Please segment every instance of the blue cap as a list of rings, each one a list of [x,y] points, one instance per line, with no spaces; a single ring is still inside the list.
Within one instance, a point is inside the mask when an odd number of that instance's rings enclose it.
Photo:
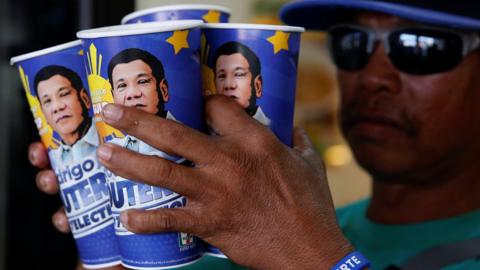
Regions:
[[[384,0],[380,1],[366,0],[300,0],[289,3],[282,7],[280,14],[281,19],[287,24],[291,25],[300,26],[310,29],[325,30],[335,24],[351,19],[352,14],[359,11],[370,11],[383,13],[392,15],[422,23],[452,28],[470,30],[480,30],[480,2],[473,0],[405,0]]]

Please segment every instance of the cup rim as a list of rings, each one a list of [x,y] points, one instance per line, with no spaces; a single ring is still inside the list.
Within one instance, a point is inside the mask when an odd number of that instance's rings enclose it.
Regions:
[[[81,40],[76,40],[69,42],[50,47],[35,51],[20,55],[12,57],[10,60],[10,65],[13,65],[19,62],[29,59],[37,57],[66,49],[77,46],[81,46]]]
[[[172,31],[183,29],[188,29],[197,27],[203,25],[203,21],[199,20],[172,20],[174,21],[156,22],[152,22],[137,24],[127,24],[110,26],[90,29],[80,31],[76,34],[78,38],[83,39],[91,39],[109,37],[124,36],[144,34]]]
[[[162,11],[173,10],[215,10],[223,12],[229,15],[231,14],[231,9],[223,6],[218,5],[202,4],[180,4],[176,5],[170,5],[160,6],[149,8],[138,10],[128,14],[123,17],[120,24],[125,24],[128,20],[145,15]]]
[[[200,27],[207,29],[250,29],[265,30],[269,30],[289,32],[298,32],[302,33],[305,32],[305,28],[301,27],[282,25],[255,24],[232,23],[205,23]]]

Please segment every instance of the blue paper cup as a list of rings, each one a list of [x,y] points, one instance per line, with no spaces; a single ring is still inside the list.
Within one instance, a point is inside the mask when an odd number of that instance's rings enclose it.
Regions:
[[[275,25],[245,24],[204,24],[203,31],[206,42],[202,46],[202,61],[203,89],[205,94],[223,94],[236,99],[252,117],[271,129],[281,141],[290,146],[292,145],[294,108],[296,87],[297,67],[301,34],[305,28]]]
[[[233,98],[254,118],[272,130],[283,143],[292,146],[294,108],[298,59],[300,44],[300,36],[304,28],[274,25],[244,24],[206,24],[202,27],[206,42],[202,46],[202,64],[203,90],[205,95],[216,94],[222,94]],[[217,248],[210,246],[207,249],[207,254],[218,257],[226,257]]]
[[[126,24],[146,22],[158,22],[174,20],[202,20],[207,23],[225,23],[229,21],[231,10],[225,7],[216,5],[196,4],[186,4],[184,5],[174,5],[162,6],[136,11],[127,15],[122,19],[121,23]]]
[[[155,155],[180,164],[189,163],[184,158],[168,155],[160,149],[155,148],[128,134],[124,134],[104,123],[100,116],[104,104],[113,103],[129,106],[134,106],[149,113],[184,124],[198,130],[203,129],[204,125],[199,54],[200,50],[200,26],[204,22],[197,20],[184,20],[159,23],[148,23],[108,27],[88,30],[77,33],[78,37],[82,39],[87,67],[89,85],[91,90],[97,123],[97,128],[102,142],[113,143],[145,155]],[[112,199],[112,210],[115,221],[115,230],[118,238],[123,266],[135,269],[163,269],[179,267],[190,264],[201,258],[205,247],[203,242],[190,234],[178,232],[151,234],[135,234],[127,230],[119,220],[120,212],[129,209],[140,209],[147,210],[182,207],[187,203],[185,197],[169,190],[140,183],[132,179],[126,179],[108,172],[107,177]]]
[[[80,40],[11,58],[11,64],[16,65],[19,70],[24,90],[43,144],[48,150],[49,159],[60,185],[60,193],[74,238],[76,242],[81,260],[85,268],[93,269],[106,267],[120,264],[119,251],[113,225],[114,221],[112,215],[110,200],[104,169],[96,159],[96,149],[99,143],[99,139],[92,117],[93,113],[88,91],[83,59],[83,52]]]

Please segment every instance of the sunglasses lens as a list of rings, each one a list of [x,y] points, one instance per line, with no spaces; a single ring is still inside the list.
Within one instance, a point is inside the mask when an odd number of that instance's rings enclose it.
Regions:
[[[404,29],[392,33],[389,37],[389,42],[390,48],[389,55],[392,62],[398,69],[404,72],[416,75],[423,75],[437,73],[447,71],[458,65],[462,58],[462,53],[463,45],[461,37],[452,33],[435,30],[419,29]]]
[[[368,61],[369,55],[367,51],[368,37],[367,33],[358,29],[347,27],[337,27],[329,31],[329,47],[331,56],[333,61],[338,68],[343,70],[352,71],[358,70],[364,67]]]

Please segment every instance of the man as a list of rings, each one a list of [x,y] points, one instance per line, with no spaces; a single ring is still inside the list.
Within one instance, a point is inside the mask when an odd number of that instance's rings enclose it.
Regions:
[[[95,128],[89,116],[89,111],[91,104],[87,91],[86,91],[80,78],[75,72],[63,66],[52,65],[45,67],[38,71],[34,79],[34,88],[43,113],[47,122],[52,128],[61,138],[61,144],[57,149],[53,149],[49,152],[56,166],[63,166],[63,164],[71,164],[80,162],[86,157],[90,155],[94,155],[98,143],[98,139]]]
[[[118,53],[109,61],[108,72],[109,80],[112,86],[112,92],[115,103],[130,107],[135,107],[152,114],[176,121],[175,117],[168,111],[166,111],[164,105],[169,99],[168,84],[165,77],[163,65],[157,58],[147,51],[135,48],[129,48]],[[173,160],[178,160],[178,158],[170,156],[154,148],[132,136],[127,135],[123,138],[114,138],[111,142],[125,147],[131,150],[144,154],[155,155]]]
[[[234,261],[255,269],[359,269],[352,266],[333,267],[355,248],[364,253],[372,262],[372,269],[396,269],[405,265],[413,269],[479,269],[475,247],[451,244],[466,243],[479,236],[480,208],[479,188],[480,166],[477,157],[480,150],[480,126],[471,124],[479,121],[480,111],[480,54],[477,41],[480,18],[473,2],[462,1],[451,4],[434,1],[326,1],[298,1],[283,10],[282,17],[288,23],[319,29],[329,28],[329,42],[334,62],[339,68],[342,130],[360,164],[371,174],[374,183],[372,198],[338,211],[340,229],[335,218],[322,164],[304,133],[296,130],[293,150],[281,145],[270,132],[250,120],[226,100],[215,97],[206,102],[207,121],[221,137],[210,138],[164,121],[149,121],[140,112],[115,106],[107,106],[103,117],[112,125],[149,139],[194,161],[198,168],[185,169],[166,162],[154,162],[112,146],[101,147],[97,153],[104,165],[112,169],[128,159],[130,165],[117,170],[121,174],[132,174],[135,167],[142,181],[171,187],[189,198],[192,204],[181,211],[161,210],[149,213],[130,211],[122,214],[122,221],[131,230],[141,232],[182,229],[196,234],[218,247]],[[165,128],[176,128],[174,134],[183,134],[180,140],[162,131],[150,137],[151,130],[134,130],[137,122],[159,132]],[[203,181],[189,181],[192,177]]]
[[[103,210],[110,211],[110,199],[107,189],[103,166],[99,163],[96,154],[96,149],[99,144],[99,140],[96,129],[89,114],[91,104],[90,99],[79,75],[72,70],[63,66],[51,65],[39,70],[34,79],[34,87],[42,111],[48,124],[61,137],[61,143],[57,149],[49,149],[48,153],[54,173],[62,187],[61,197],[65,211],[70,218],[72,232],[79,247],[85,246],[85,242],[90,242],[92,234],[99,232],[104,237],[114,237],[114,232],[107,226],[113,224],[112,216],[103,214],[94,220],[81,224],[80,217],[84,215],[88,217],[92,212]],[[100,258],[101,262],[110,263],[117,259],[106,255],[119,253],[115,246],[102,244],[104,248],[103,259],[96,255],[92,256],[84,253],[82,258],[86,260],[94,257],[96,264]],[[90,186],[95,184],[96,188],[91,188]],[[103,189],[99,186],[104,185]]]
[[[284,11],[284,19],[289,23],[319,29],[329,29],[328,41],[333,60],[339,70],[338,75],[341,92],[341,129],[359,163],[373,178],[373,197],[339,210],[338,218],[344,233],[353,245],[370,259],[374,269],[385,269],[393,265],[399,267],[413,261],[421,253],[433,248],[454,248],[448,245],[480,236],[478,226],[480,219],[480,200],[474,195],[479,188],[480,165],[476,156],[480,147],[479,141],[480,127],[469,124],[478,121],[480,98],[480,81],[476,70],[480,67],[479,37],[480,21],[468,18],[479,16],[471,12],[480,6],[465,1],[449,4],[432,1],[406,1],[410,4],[384,3],[364,1],[314,1],[293,4]],[[478,253],[441,266],[447,269],[480,269],[480,263],[474,259]],[[432,269],[431,259],[421,255],[416,259],[424,261],[423,269]],[[436,261],[448,260],[454,254],[451,250]],[[437,256],[442,253],[436,249]]]
[[[218,93],[229,97],[235,100],[255,119],[264,125],[269,126],[271,121],[264,113],[262,109],[256,104],[256,100],[262,96],[262,87],[261,64],[256,54],[248,47],[238,42],[227,42],[217,49],[214,56],[214,72],[215,86]]]

